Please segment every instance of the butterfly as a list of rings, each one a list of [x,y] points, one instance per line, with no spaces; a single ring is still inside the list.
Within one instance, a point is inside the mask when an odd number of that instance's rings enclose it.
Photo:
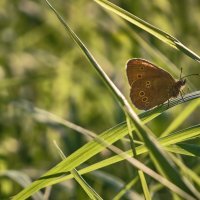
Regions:
[[[126,70],[128,81],[131,87],[130,93],[130,97],[135,107],[141,110],[147,110],[162,104],[166,101],[170,102],[169,101],[170,98],[178,96],[180,92],[182,87],[185,85],[186,81],[185,79],[181,78],[177,81],[166,71],[160,68],[148,61],[143,59],[137,58],[128,60],[126,67]]]

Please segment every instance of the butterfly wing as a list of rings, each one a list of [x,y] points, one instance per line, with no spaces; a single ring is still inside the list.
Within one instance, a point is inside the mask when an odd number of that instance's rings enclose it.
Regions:
[[[129,83],[132,87],[132,85],[136,80],[141,79],[148,77],[156,78],[161,76],[168,77],[168,79],[172,79],[173,81],[173,78],[169,73],[162,69],[147,61],[143,59],[137,58],[135,59],[130,59],[127,63],[126,71]]]
[[[132,85],[130,93],[130,97],[132,101],[133,104],[139,109],[143,110],[147,110],[163,103],[172,97],[172,95],[171,90],[175,83],[175,81],[170,79],[170,80],[166,77],[161,76],[161,77],[152,78],[150,77],[146,77],[142,79],[136,80]]]

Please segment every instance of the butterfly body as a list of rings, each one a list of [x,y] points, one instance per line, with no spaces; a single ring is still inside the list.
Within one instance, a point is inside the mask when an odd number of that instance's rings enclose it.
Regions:
[[[139,109],[143,110],[147,110],[163,103],[173,97],[179,96],[178,95],[182,86],[185,85],[186,80],[182,80],[176,81],[175,80],[168,72],[143,59],[132,59],[127,62],[127,66],[126,70],[129,83],[131,87],[130,96],[131,99],[133,104]]]

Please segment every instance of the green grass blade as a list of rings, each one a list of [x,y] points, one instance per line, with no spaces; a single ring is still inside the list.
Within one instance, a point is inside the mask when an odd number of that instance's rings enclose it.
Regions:
[[[188,149],[184,147],[181,146],[181,142],[180,144],[170,146],[166,146],[163,148],[167,151],[174,153],[183,155],[187,156],[196,157],[200,157],[200,149],[198,145],[191,144],[189,148]]]
[[[108,172],[106,172],[102,170],[96,170],[92,172],[88,174],[87,173],[87,177],[90,177],[92,180],[97,179],[98,181],[110,186],[111,187],[116,191],[120,191],[124,189],[127,185],[126,182],[118,178],[120,177],[113,175],[112,175]],[[134,189],[129,188],[129,189],[125,195],[124,197],[128,199],[130,199],[130,197],[134,199],[140,200],[144,200],[143,195],[144,194],[140,194],[133,188]],[[136,182],[138,179],[137,175],[134,179],[136,178]],[[113,196],[112,199],[114,198]]]
[[[144,173],[142,172],[144,171],[138,170],[137,171],[140,181],[141,185],[143,190],[144,196],[146,200],[150,200],[151,199],[149,190],[147,184]],[[128,115],[126,115],[127,128],[128,128],[129,135],[130,145],[133,153],[133,157],[137,158],[138,160],[136,151],[135,149],[134,136],[134,135],[131,129],[131,123],[130,119]]]
[[[74,170],[71,171],[72,174],[75,179],[80,185],[84,190],[86,193],[90,198],[90,199],[95,200],[102,200],[102,199],[96,192],[83,178],[78,172],[75,168]]]
[[[146,179],[144,173],[140,170],[138,170],[139,176],[142,186],[144,194],[145,200],[151,200],[151,196],[147,185]]]
[[[36,107],[35,107],[29,102],[25,100],[21,100],[23,101],[15,102],[14,101],[13,105],[22,109],[27,112],[39,122],[43,123],[50,124],[54,125],[55,123],[58,125],[62,125],[76,130],[76,127],[78,126],[73,126],[73,123],[68,122],[68,121],[58,117],[59,116],[54,115],[51,113]],[[146,123],[154,119],[160,115],[164,112],[173,107],[190,101],[199,101],[198,98],[200,98],[200,91],[196,91],[188,94],[184,96],[184,100],[180,97],[170,100],[170,102],[169,106],[167,102],[162,105],[159,106],[152,109],[139,114],[139,117],[142,121],[142,123]],[[123,125],[127,122],[123,122],[117,125],[118,126]],[[80,131],[78,130],[77,130],[78,132]]]
[[[164,147],[165,147],[179,143],[185,141],[192,139],[190,138],[199,137],[200,135],[200,123],[199,125],[193,126],[183,130],[176,132],[165,137],[159,139],[160,144]],[[114,164],[123,160],[124,160],[123,158],[118,155],[116,155],[114,156],[99,162],[78,171],[81,174],[90,172],[94,170],[100,169],[107,166]],[[148,149],[143,145],[137,147],[136,150],[137,155],[139,155],[148,152]],[[58,182],[62,181],[72,178],[70,175],[60,179]],[[132,150],[129,150],[125,152],[131,156],[132,156]],[[57,182],[52,183],[54,184],[57,183]],[[179,144],[178,144],[179,146],[181,145]]]
[[[15,181],[16,182],[21,186],[25,188],[26,187],[31,184],[31,180],[30,177],[25,174],[25,173],[14,170],[7,170],[3,171],[0,171],[0,177],[5,177],[5,176],[10,178],[10,179]],[[43,196],[42,192],[39,191],[33,195],[32,198],[35,200],[44,200],[44,194]]]
[[[129,190],[130,190],[133,185],[136,185],[134,184],[138,181],[138,177],[136,177],[127,184],[126,185],[113,199],[114,200],[120,200],[125,193]]]
[[[102,200],[102,199],[96,192],[83,178],[78,172],[76,169],[77,168],[75,168],[71,170],[71,174],[72,174],[74,178],[79,184],[88,196],[90,199],[95,200]],[[59,153],[62,159],[62,160],[66,159],[66,158],[63,152],[57,144],[58,143],[54,142],[55,145],[58,150]]]
[[[190,104],[183,108],[182,112],[177,116],[176,117],[173,121],[168,127],[161,135],[161,136],[165,136],[169,134],[173,131],[180,125],[184,122],[184,120],[188,118],[191,114],[200,104],[200,99],[196,99],[196,100],[191,102]]]
[[[192,179],[198,186],[199,188],[200,186],[200,177],[193,171],[182,162],[173,155],[170,156],[172,157],[174,161],[183,173],[184,174]]]
[[[164,104],[157,107],[151,110],[145,111],[147,112],[142,113],[139,115],[143,120],[145,123],[145,118],[147,118],[149,122],[152,118],[153,119],[157,116],[161,114],[165,111],[171,108],[180,104],[185,103],[192,100],[199,101],[194,99],[199,99],[200,97],[200,91],[195,91],[197,92],[193,92],[188,94],[183,97],[184,99],[184,102],[182,98],[182,97],[180,97],[170,100],[170,104],[168,106],[168,103],[164,103]],[[149,118],[150,116],[151,118],[151,119]]]
[[[176,49],[177,49],[184,53],[188,56],[197,61],[200,62],[200,57],[195,53],[185,46],[179,41],[175,38],[169,34],[165,32],[150,24],[134,15],[121,8],[106,0],[93,0],[103,7],[111,11],[128,21],[140,28],[144,30],[152,35],[157,38]]]
[[[191,144],[185,143],[181,143],[177,144],[178,147],[187,152],[192,154],[193,155],[197,157],[200,157],[200,146],[198,145]]]

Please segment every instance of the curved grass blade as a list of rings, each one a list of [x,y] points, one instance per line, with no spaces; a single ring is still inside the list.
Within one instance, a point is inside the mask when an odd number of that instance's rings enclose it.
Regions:
[[[0,171],[0,177],[6,176],[8,177],[12,180],[13,180],[23,187],[28,187],[26,186],[31,184],[31,180],[30,177],[25,174],[25,173],[14,170],[6,170],[4,171]],[[43,196],[42,192],[39,191],[32,196],[33,200],[44,200],[44,194]]]
[[[191,138],[198,137],[200,136],[200,124],[198,124],[198,125],[190,127],[186,129],[176,132],[165,137],[159,139],[160,144],[164,147],[164,148],[174,144],[182,146],[182,143],[181,144],[181,145],[178,143],[182,142],[190,140]],[[121,155],[116,155],[104,160],[79,170],[79,173],[82,174],[88,173],[95,170],[100,169],[107,166],[114,164],[123,160],[125,159],[119,156]],[[145,145],[140,145],[142,146],[136,147],[136,151],[137,155],[139,155],[148,152],[148,150]],[[64,177],[58,180],[59,181],[52,182],[52,184],[55,184],[59,182],[67,180],[72,178],[72,176],[70,175],[68,175]],[[129,150],[125,152],[131,156],[133,155],[132,150]],[[199,149],[198,147],[197,151]]]
[[[138,177],[136,177],[127,184],[126,185],[113,199],[114,200],[120,200],[125,193],[129,191],[134,184],[138,181]]]
[[[96,192],[83,178],[76,169],[77,168],[75,168],[71,170],[71,174],[72,174],[74,178],[79,184],[83,189],[90,199],[95,200],[103,200]],[[62,159],[62,160],[66,159],[66,158],[64,154],[60,148],[54,140],[55,147],[57,148],[60,155]]]
[[[145,200],[151,200],[151,196],[149,190],[146,180],[144,173],[140,170],[138,170],[139,178],[140,178],[140,182],[141,182],[144,194]]]
[[[194,156],[199,157],[200,157],[200,146],[198,145],[196,145],[188,143],[180,143],[176,145],[179,147],[177,148],[181,148],[184,152],[185,151]]]
[[[147,117],[148,121],[150,121],[149,117],[153,118],[152,119],[161,114],[165,111],[171,108],[180,104],[185,103],[192,100],[199,101],[198,98],[200,98],[200,91],[196,91],[185,95],[182,100],[182,97],[180,97],[170,100],[169,106],[168,103],[164,103],[164,104],[147,111],[144,112],[139,115],[139,116],[144,122]]]
[[[150,194],[145,176],[143,172],[143,171],[136,169],[137,170],[137,174],[140,180],[140,181],[144,195],[144,196],[146,200],[150,200],[151,199]],[[131,148],[133,153],[133,157],[137,159],[138,159],[137,154],[135,149],[134,136],[134,135],[131,129],[132,129],[131,126],[131,122],[129,117],[126,113],[126,118],[127,126],[129,134],[129,139]]]
[[[18,199],[20,200],[25,199],[31,195],[34,191],[38,191],[43,185],[43,187],[46,186],[54,181],[59,181],[63,179],[61,177],[60,179],[58,178],[62,175],[61,174],[65,175],[68,169],[69,172],[70,171],[72,170],[68,168],[74,168],[73,163],[70,162],[69,157],[73,157],[73,155],[70,155],[70,156],[60,163],[53,169],[49,170],[45,175],[38,180],[34,182],[31,186],[27,188],[14,197],[13,199]],[[152,176],[155,179],[160,182],[164,185],[170,188],[171,190],[176,192],[183,197],[193,200],[194,198],[186,193],[182,190],[178,189],[175,185],[158,175],[157,177],[156,174],[151,171],[151,173],[147,173],[147,171],[143,169],[141,170],[143,170],[148,174]],[[63,164],[65,164],[62,169],[62,172],[58,174],[55,170],[57,170],[59,165],[62,163]],[[82,153],[79,157],[83,157]],[[131,160],[132,159],[128,159],[129,163]],[[117,155],[120,157],[122,156],[122,153],[121,155]],[[125,159],[127,159],[127,157],[122,157]],[[74,162],[76,162],[76,160],[71,160]],[[93,149],[90,149],[90,151],[93,151]],[[76,154],[78,150],[73,154]],[[81,174],[80,172],[82,171],[79,171],[80,175]],[[83,148],[84,147],[80,148],[83,149]],[[133,161],[136,162],[136,160]],[[133,165],[136,166],[138,165]],[[124,155],[125,155],[124,153],[123,154]]]
[[[35,107],[34,106],[31,102],[24,100],[22,100],[18,102],[13,102],[13,105],[22,109],[30,114],[33,118],[39,122],[54,126],[54,125],[59,126],[63,126],[76,130],[77,132],[81,131],[81,127],[80,126],[77,130],[77,125],[74,125],[74,124],[55,115],[42,109]],[[194,102],[199,101],[200,95],[200,91],[196,91],[188,94],[184,96],[184,102],[182,98],[182,97],[175,98],[171,100],[169,106],[167,102],[162,105],[159,106],[141,113],[138,116],[141,120],[143,124],[148,122],[152,120],[160,115],[164,112],[171,108],[178,105],[192,101]],[[115,126],[125,126],[127,122],[123,122]],[[134,126],[132,130],[135,130]],[[121,137],[117,138],[121,140]],[[128,130],[126,133],[128,134]]]
[[[125,182],[114,175],[114,176],[109,173],[106,172],[101,170],[97,170],[92,172],[88,174],[87,173],[87,177],[89,177],[94,180],[95,178],[104,183],[104,184],[108,184],[114,191],[118,191],[123,189],[128,185]],[[134,190],[134,192],[130,187],[125,195],[124,193],[126,199],[131,199],[144,200],[143,195],[138,193]],[[136,182],[138,179],[137,175],[134,179],[135,179]],[[112,197],[113,200],[114,200],[113,198],[115,197]]]
[[[173,131],[184,122],[184,120],[188,118],[188,116],[190,116],[193,111],[200,105],[200,99],[196,99],[196,100],[191,102],[190,104],[183,108],[182,112],[177,116],[176,117],[173,121],[161,135],[163,137],[169,134]]]
[[[111,11],[128,21],[140,28],[144,30],[152,35],[157,38],[174,48],[179,50],[188,56],[197,61],[200,62],[200,57],[195,53],[184,45],[178,40],[176,38],[165,32],[150,24],[134,15],[121,8],[110,2],[106,0],[93,0],[103,7]]]
[[[89,143],[88,143],[67,158],[64,165],[67,166],[69,162],[70,164],[74,164],[74,166],[78,166],[86,160],[90,158],[97,153],[101,151],[103,147],[99,144],[97,148],[94,148],[95,144],[91,144],[97,142],[93,141]],[[161,144],[165,146],[178,143],[179,142],[185,141],[196,136],[200,135],[200,125],[198,126],[192,127],[183,131],[177,132],[176,134],[172,134],[166,137],[159,139]],[[121,137],[127,134],[127,127],[123,123],[101,134],[100,136],[103,140],[105,137],[108,142],[113,143],[113,141],[116,141],[116,137],[120,135],[120,137]],[[80,174],[88,173],[89,172],[115,163],[124,160],[120,155],[118,155],[108,159],[95,164],[88,167],[79,171]],[[61,179],[59,174],[57,174],[57,179],[52,180],[48,180],[44,183],[43,187],[61,182],[68,179],[73,176],[69,175],[62,178]],[[146,147],[145,146],[141,146],[136,148],[136,151],[138,155],[142,153],[144,153],[148,151]],[[39,118],[46,121],[46,117],[42,117],[40,112],[40,115],[37,116]],[[126,152],[130,155],[132,155],[132,150],[131,150]],[[88,156],[84,157],[84,152],[88,152]],[[79,127],[74,130],[78,131],[82,131]],[[57,124],[59,120],[55,120],[54,123]],[[63,126],[65,120],[61,121],[60,119],[60,123],[62,122]],[[62,172],[67,170],[62,169],[64,170],[59,170]],[[38,188],[32,188],[36,190],[37,192]],[[67,123],[64,125],[68,126],[69,124]],[[70,127],[72,128],[74,127],[70,124]],[[24,189],[28,191],[28,188]],[[44,111],[42,114],[45,115]],[[23,193],[26,191],[22,191]],[[51,172],[53,169],[52,167]],[[22,198],[22,196],[19,197]],[[56,178],[56,173],[55,176]]]
[[[185,165],[184,164],[183,162],[182,162],[173,155],[171,153],[171,156],[174,161],[183,173],[184,174],[190,177],[198,186],[199,188],[200,186],[200,177],[191,169]]]
[[[174,154],[179,154],[187,156],[196,157],[200,157],[200,147],[196,145],[192,144],[191,143],[191,148],[190,146],[188,150],[187,148],[181,146],[181,144],[179,144],[175,145],[165,146],[164,149],[169,152],[176,153]]]

